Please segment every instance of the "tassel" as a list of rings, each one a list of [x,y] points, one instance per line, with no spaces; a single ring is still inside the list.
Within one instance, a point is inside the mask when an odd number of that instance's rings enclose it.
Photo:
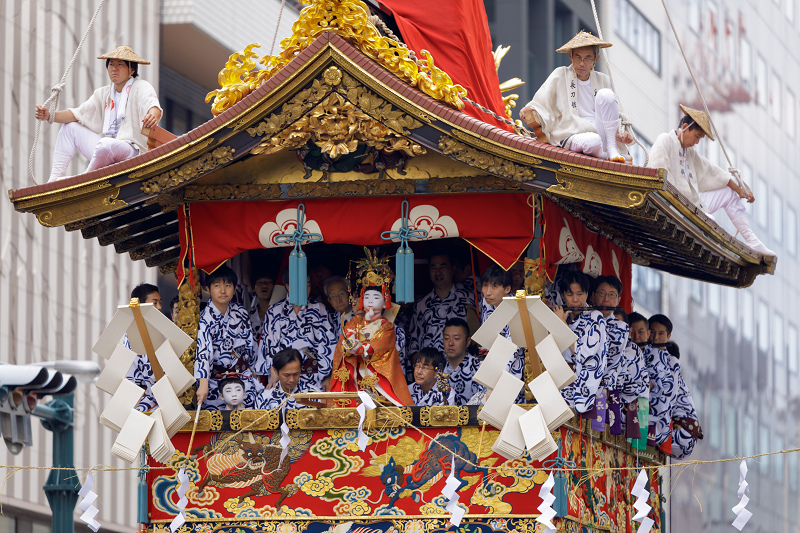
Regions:
[[[303,306],[307,304],[307,259],[306,255],[302,250],[295,249],[291,254],[289,258],[289,303],[293,305]]]
[[[405,274],[406,264],[406,255],[402,246],[397,251],[395,258],[395,269],[396,273],[395,282],[395,302],[405,303],[406,287],[406,278]]]
[[[400,244],[396,254],[396,279],[395,292],[397,303],[414,303],[414,254],[408,242],[411,238],[424,239],[429,235],[426,229],[409,229],[409,206],[408,201],[404,200],[401,205],[401,225],[398,230],[386,231],[382,232],[381,238],[385,240],[399,240]]]
[[[557,472],[554,477],[554,485],[552,493],[556,498],[552,506],[556,513],[555,517],[564,517],[568,515],[568,504],[567,483],[566,472]]]

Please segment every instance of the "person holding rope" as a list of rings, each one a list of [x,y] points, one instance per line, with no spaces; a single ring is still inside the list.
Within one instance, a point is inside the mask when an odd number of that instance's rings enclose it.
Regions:
[[[714,140],[708,115],[704,112],[679,104],[680,109],[684,114],[677,129],[660,135],[652,146],[648,165],[652,168],[664,168],[667,172],[666,179],[694,204],[710,215],[723,208],[749,247],[762,254],[774,256],[775,252],[767,248],[751,229],[747,218],[746,209],[740,199],[745,199],[750,203],[754,202],[754,195],[740,186],[727,172],[695,151],[694,147],[706,136],[712,141]]]
[[[147,151],[147,137],[141,133],[142,127],[151,128],[157,125],[162,115],[162,110],[155,90],[150,83],[138,78],[138,66],[151,64],[136,54],[129,46],[123,45],[97,58],[106,60],[106,68],[112,84],[97,89],[89,99],[78,107],[54,112],[53,117],[46,106],[36,106],[34,118],[63,124],[57,138],[53,156],[53,164],[49,181],[62,179],[76,150],[90,161],[87,172],[125,160]]]
[[[634,142],[629,133],[619,134],[620,114],[616,95],[611,88],[611,79],[605,74],[593,70],[599,58],[600,49],[613,46],[583,30],[555,52],[568,54],[573,64],[556,68],[536,93],[533,99],[520,112],[520,116],[534,131],[538,141],[560,146],[571,151],[617,162],[633,162],[624,145]]]

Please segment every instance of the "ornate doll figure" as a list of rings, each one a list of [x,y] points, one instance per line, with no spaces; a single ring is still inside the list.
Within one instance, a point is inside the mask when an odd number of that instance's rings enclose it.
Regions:
[[[379,259],[367,250],[367,258],[357,264],[357,283],[361,287],[358,309],[362,311],[345,324],[336,347],[333,364],[332,392],[352,392],[364,389],[372,392],[380,399],[397,406],[408,406],[413,405],[405,379],[396,345],[396,335],[393,321],[399,307],[390,303],[390,286],[393,276],[386,258]]]
[[[218,386],[222,393],[222,397],[225,403],[227,410],[244,410],[245,389],[243,379],[234,374],[220,380]]]

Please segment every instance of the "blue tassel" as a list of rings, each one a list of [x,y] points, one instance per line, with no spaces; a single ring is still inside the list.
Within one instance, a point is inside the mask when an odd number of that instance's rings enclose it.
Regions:
[[[405,272],[406,264],[406,255],[402,246],[397,251],[395,258],[395,269],[396,273],[395,284],[395,301],[403,303],[406,292],[406,277],[402,274]]]
[[[405,285],[406,291],[404,294],[404,303],[410,303],[414,302],[414,254],[412,249],[408,247],[405,254],[406,260],[404,276],[405,278]],[[398,272],[398,277],[401,275]]]
[[[558,472],[554,477],[554,486],[552,492],[556,499],[555,500],[552,507],[556,512],[556,517],[565,517],[568,513],[568,505],[567,482],[566,474],[563,472]]]
[[[383,231],[380,237],[385,240],[400,240],[400,247],[396,254],[396,272],[395,299],[397,303],[414,303],[414,254],[408,243],[410,238],[425,239],[428,234],[427,230],[417,229],[409,229],[408,224],[409,203],[405,199],[401,205],[401,228],[395,231]]]
[[[137,488],[137,494],[138,498],[137,505],[137,522],[141,524],[145,524],[149,523],[148,504],[148,491],[149,487],[147,483],[146,475],[148,470],[147,463],[147,456],[143,447],[141,454],[141,467],[138,474],[139,478],[139,482]]]
[[[290,254],[289,261],[289,295],[288,299],[290,304],[295,305],[302,306],[307,304],[307,259],[306,254],[301,250],[296,249]]]

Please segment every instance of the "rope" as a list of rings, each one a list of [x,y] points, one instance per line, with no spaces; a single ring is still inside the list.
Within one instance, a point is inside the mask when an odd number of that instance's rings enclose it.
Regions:
[[[64,89],[67,76],[73,66],[84,43],[105,1],[101,0],[98,5],[73,55],[71,60],[64,73],[59,83],[55,85],[51,88],[51,95],[41,106],[47,107],[49,112],[48,123],[52,124],[54,120],[60,94]],[[40,134],[41,122],[37,120],[37,125],[33,145],[30,153],[28,169],[30,177],[34,184],[38,184],[35,179],[33,169],[33,162],[36,148]]]
[[[712,118],[705,99],[694,74],[690,63],[685,53],[675,27],[671,18],[669,10],[666,5],[665,0],[660,0],[663,6],[673,33],[693,82],[697,92],[700,97],[705,112],[708,117],[711,127],[718,140],[729,166],[729,172],[736,180],[738,184],[746,193],[751,194],[751,190],[747,184],[742,180],[739,170],[734,167],[726,150],[722,137],[719,133]]]
[[[372,15],[367,18],[373,25],[381,29],[387,37],[393,40],[401,47],[408,50],[410,59],[414,61],[419,68],[427,69],[427,66],[421,63],[416,57],[413,50],[409,49],[405,43],[389,28],[379,16]],[[529,137],[531,136],[530,131],[516,123],[505,117],[499,115],[493,111],[470,99],[463,95],[462,99],[482,111],[492,116],[496,119],[505,123],[512,127],[515,132],[519,135]]]
[[[279,29],[283,11],[285,6],[286,0],[281,0],[281,4],[277,21],[275,31],[273,37],[269,55],[272,57]]]
[[[624,112],[623,106],[615,87],[611,65],[606,52],[605,48],[600,48],[602,54],[608,69],[608,73],[611,83],[612,90],[616,94],[619,107],[619,115],[620,125],[624,132],[628,132],[636,144],[641,147],[645,154],[645,162],[644,166],[647,166],[649,161],[649,152],[645,146],[639,141],[635,134],[630,120]],[[595,0],[591,0],[592,9],[595,22],[598,33],[598,37],[602,40],[604,40],[596,6]]]

